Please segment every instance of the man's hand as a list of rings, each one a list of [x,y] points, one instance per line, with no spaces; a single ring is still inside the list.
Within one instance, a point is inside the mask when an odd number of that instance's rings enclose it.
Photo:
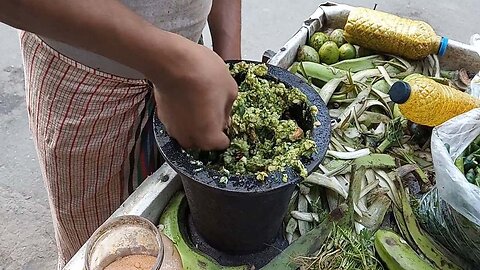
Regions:
[[[191,43],[186,50],[184,59],[179,59],[171,71],[170,76],[163,76],[153,83],[159,88],[154,92],[157,105],[157,114],[166,127],[168,133],[178,141],[183,147],[188,149],[219,150],[227,148],[229,144],[229,139],[223,131],[227,127],[232,105],[237,95],[237,84],[231,76],[225,63],[219,56],[204,46]]]

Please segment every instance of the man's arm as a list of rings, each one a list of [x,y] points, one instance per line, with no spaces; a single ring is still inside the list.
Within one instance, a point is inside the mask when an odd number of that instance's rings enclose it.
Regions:
[[[237,86],[220,57],[210,50],[175,34],[163,31],[150,24],[116,0],[0,0],[0,20],[12,26],[92,51],[138,70],[150,79],[160,91],[155,91],[159,116],[170,134],[185,148],[219,149],[228,147],[229,142],[228,137],[223,133],[232,105],[237,93]]]
[[[86,49],[119,61],[146,74],[150,72],[148,68],[154,66],[150,64],[143,64],[142,61],[155,58],[150,56],[157,56],[166,59],[173,57],[167,50],[175,43],[183,44],[174,35],[160,30],[147,22],[117,1],[113,0],[98,1],[92,0],[73,1],[75,0],[1,0],[0,5],[0,20],[17,28],[22,29],[79,47]],[[168,43],[163,46],[158,46],[162,42]],[[128,51],[133,53],[124,53]]]
[[[212,38],[214,51],[218,53],[223,59],[241,59],[241,0],[213,0],[212,8],[208,20]]]

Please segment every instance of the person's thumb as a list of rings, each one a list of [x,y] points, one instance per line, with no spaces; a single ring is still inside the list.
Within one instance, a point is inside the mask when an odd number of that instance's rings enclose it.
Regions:
[[[207,138],[202,145],[198,146],[203,150],[223,150],[229,147],[230,141],[228,137],[224,132],[220,131],[218,132],[212,132],[211,134],[207,135]]]

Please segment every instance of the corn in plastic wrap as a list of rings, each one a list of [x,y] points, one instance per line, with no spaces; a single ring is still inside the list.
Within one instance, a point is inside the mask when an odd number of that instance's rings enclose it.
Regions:
[[[344,29],[344,36],[347,41],[354,44],[374,50],[397,55],[412,59],[420,59],[432,54],[438,54],[440,47],[441,37],[437,36],[431,26],[425,22],[412,20],[386,13],[365,8],[355,8],[350,13]]]

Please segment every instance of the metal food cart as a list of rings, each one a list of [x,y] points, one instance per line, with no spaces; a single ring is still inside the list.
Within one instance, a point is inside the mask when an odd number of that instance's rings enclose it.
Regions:
[[[165,207],[174,194],[178,191],[182,189],[180,178],[172,168],[168,165],[164,163],[155,173],[148,177],[122,205],[112,214],[111,218],[123,215],[138,215],[146,218],[158,225],[159,218]],[[311,34],[320,30],[342,28],[347,19],[349,12],[353,7],[346,5],[327,2],[319,6],[308,19],[305,20],[299,29],[286,43],[277,53],[265,53],[263,61],[284,68],[288,68],[294,61],[299,46],[305,44]],[[447,54],[440,58],[441,66],[446,69],[456,69],[463,68],[472,73],[477,73],[480,69],[480,49],[473,46],[452,40],[449,40]],[[83,269],[85,257],[86,245],[84,245],[67,264],[64,269],[67,270],[74,270]]]

